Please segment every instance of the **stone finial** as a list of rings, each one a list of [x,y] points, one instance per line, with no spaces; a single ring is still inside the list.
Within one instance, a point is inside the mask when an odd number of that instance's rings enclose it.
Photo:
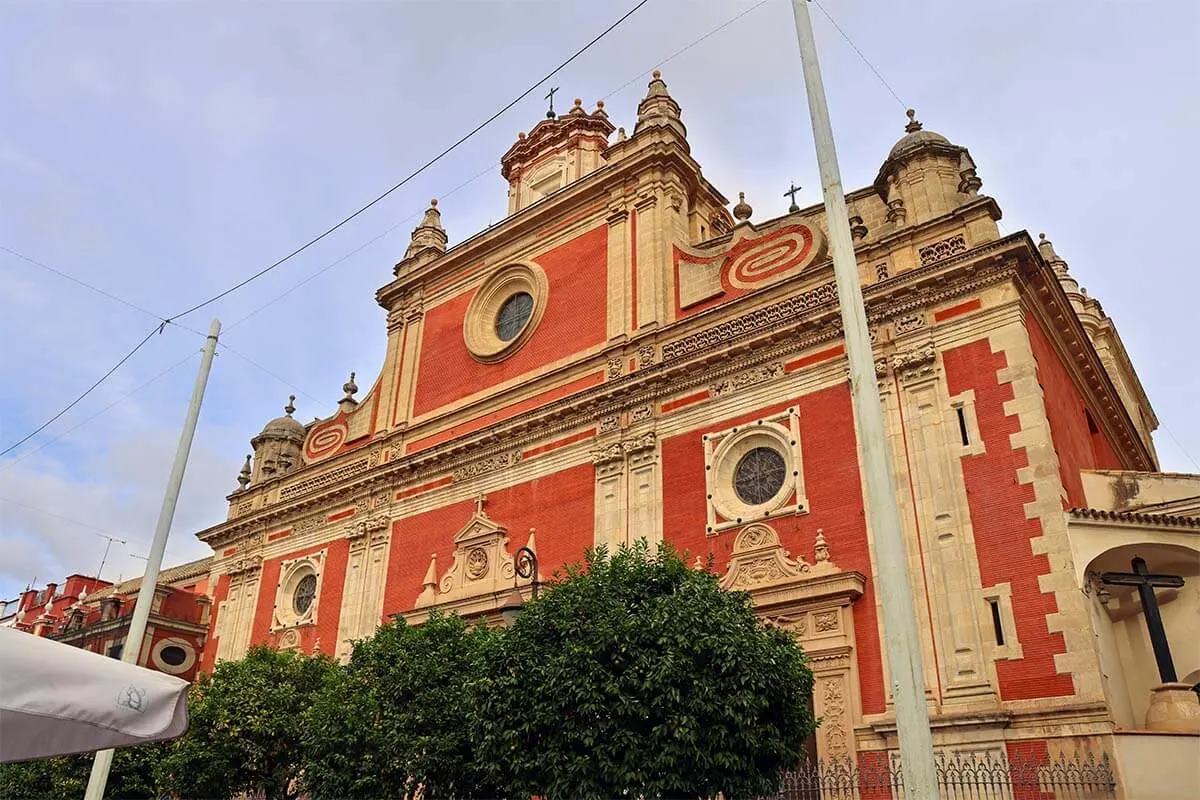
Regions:
[[[608,115],[605,109],[605,104],[603,100],[596,100],[596,109],[592,112],[592,116],[607,119]]]
[[[976,196],[982,185],[982,180],[978,177],[976,165],[969,153],[964,148],[960,156],[960,181],[958,187],[958,191],[972,197]]]
[[[638,107],[638,116],[634,131],[635,135],[647,126],[656,126],[672,128],[680,135],[686,139],[686,130],[681,121],[681,108],[669,93],[659,70],[654,70],[646,95]]]
[[[753,210],[751,206],[745,202],[745,192],[739,192],[739,201],[732,210],[733,216],[737,219],[742,222],[748,221],[752,214]]]
[[[245,490],[251,482],[251,478],[252,472],[251,467],[252,455],[248,454],[237,478],[239,486],[239,491]]]
[[[915,117],[916,113],[915,110],[910,108],[911,109],[907,109],[906,114],[909,120],[905,127],[906,133],[913,133],[922,130],[923,126]]]
[[[585,115],[588,113],[582,108],[583,99],[576,97],[573,106],[568,113],[572,115]]]
[[[415,607],[422,607],[431,605],[435,603],[437,598],[437,576],[436,553],[431,555],[431,560],[422,583],[423,589],[415,603]]]
[[[342,387],[346,395],[342,398],[342,402],[349,401],[355,401],[353,396],[359,389],[355,381],[356,373],[352,371],[348,380]]]
[[[410,244],[405,254],[406,259],[416,255],[424,250],[431,249],[439,253],[445,253],[448,238],[441,222],[441,214],[437,207],[437,199],[432,199],[422,221],[413,231]]]
[[[289,395],[289,402],[284,408],[286,415],[290,417],[294,413],[295,409],[294,402],[297,396],[293,395]]]
[[[830,556],[828,546],[823,535],[823,529],[818,529],[814,547],[814,555],[816,563],[828,562]]]
[[[617,133],[618,137],[618,141],[624,141],[628,138],[624,127],[619,127]]]
[[[866,238],[869,231],[862,217],[858,215],[854,215],[849,218],[851,236],[854,241],[860,241]]]

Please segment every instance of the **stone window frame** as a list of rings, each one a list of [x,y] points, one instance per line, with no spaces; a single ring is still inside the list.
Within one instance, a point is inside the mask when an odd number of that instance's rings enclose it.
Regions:
[[[970,389],[949,398],[950,413],[948,423],[951,427],[950,441],[956,442],[957,451],[959,456],[983,454],[987,451],[979,427],[975,403],[975,389]],[[968,443],[964,445],[961,440],[961,425],[966,427]],[[961,424],[959,416],[961,412]]]
[[[464,341],[471,356],[480,363],[494,363],[507,358],[522,348],[539,326],[548,301],[548,281],[542,268],[532,261],[518,261],[499,268],[480,285],[469,303],[463,322]],[[529,294],[533,301],[533,307],[528,321],[513,339],[506,341],[500,338],[496,330],[497,317],[501,308],[512,296],[523,292]]]
[[[271,630],[276,631],[288,628],[312,625],[317,623],[323,583],[323,569],[327,550],[321,551],[292,559],[282,561],[280,565],[280,576],[277,586]],[[293,601],[295,592],[301,580],[310,575],[314,576],[316,580],[314,597],[305,613],[297,613]]]
[[[791,407],[782,412],[718,431],[703,434],[706,487],[706,534],[710,536],[752,522],[809,512],[804,484],[802,449],[796,407]],[[774,497],[763,503],[750,505],[738,497],[734,483],[735,470],[742,457],[752,449],[763,446],[771,448],[783,456],[785,465],[790,474]]]
[[[1019,639],[1012,599],[1011,583],[1006,582],[983,588],[981,595],[984,603],[980,613],[982,617],[982,630],[992,631],[994,624],[991,608],[993,604],[997,607],[1004,636],[1004,645],[997,645],[993,636],[985,636],[984,641],[993,660],[1018,660],[1023,658],[1023,649]]]
[[[150,660],[155,669],[167,674],[176,675],[184,674],[196,664],[198,655],[191,643],[185,639],[177,637],[170,637],[161,640],[155,644],[151,651]],[[172,665],[161,658],[163,650],[172,646],[178,647],[184,651],[186,657],[180,665]]]

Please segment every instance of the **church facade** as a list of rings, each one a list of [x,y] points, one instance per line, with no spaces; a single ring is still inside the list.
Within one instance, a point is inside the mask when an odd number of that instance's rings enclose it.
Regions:
[[[615,128],[602,104],[550,116],[520,137],[500,162],[509,186],[507,219],[450,248],[435,200],[377,299],[386,313],[387,358],[364,394],[352,376],[333,415],[304,426],[288,411],[256,436],[225,521],[198,534],[212,547],[213,622],[201,669],[259,643],[342,656],[392,614],[420,623],[434,606],[471,616],[493,617],[515,589],[530,594],[513,558],[521,546],[534,551],[542,580],[595,545],[666,541],[715,570],[728,588],[749,591],[765,620],[796,633],[812,661],[820,757],[894,751],[896,735],[871,532],[866,521],[857,442],[823,207],[795,208],[780,218],[757,221],[744,197],[733,208],[692,156],[680,107],[656,72],[629,134]],[[957,752],[1049,754],[1085,749],[1113,754],[1121,728],[1143,728],[1154,677],[1129,589],[1102,586],[1097,577],[1144,541],[1178,557],[1168,565],[1186,578],[1168,634],[1199,604],[1196,561],[1200,481],[1189,475],[1162,489],[1151,433],[1157,422],[1111,320],[1075,283],[1048,240],[999,231],[1000,208],[987,194],[967,149],[921,127],[911,116],[904,134],[884,159],[873,184],[847,196],[904,526],[936,745]],[[1200,664],[1181,627],[1173,636],[1181,678]],[[1143,509],[1128,488],[1131,479],[1155,500]]]

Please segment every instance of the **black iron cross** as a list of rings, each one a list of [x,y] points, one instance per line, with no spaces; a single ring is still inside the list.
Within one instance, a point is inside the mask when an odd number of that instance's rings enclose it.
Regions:
[[[1178,576],[1160,575],[1149,573],[1145,560],[1136,556],[1132,561],[1133,573],[1107,572],[1101,574],[1100,579],[1103,584],[1133,586],[1137,588],[1161,679],[1163,683],[1174,683],[1178,681],[1154,590],[1156,586],[1162,587],[1179,588],[1185,585],[1183,578]]]
[[[792,182],[789,189],[783,196],[791,198],[791,204],[788,210],[789,213],[794,213],[800,210],[795,201],[795,196],[801,189],[801,187],[797,187]]]
[[[555,119],[556,115],[553,108],[553,96],[559,89],[557,86],[550,89],[548,94],[543,98],[549,100],[549,109],[547,113],[547,119]]]

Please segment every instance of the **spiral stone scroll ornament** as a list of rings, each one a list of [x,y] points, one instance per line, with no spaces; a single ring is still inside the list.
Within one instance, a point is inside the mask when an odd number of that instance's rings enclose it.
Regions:
[[[310,461],[318,460],[334,454],[346,441],[348,434],[348,428],[344,420],[336,419],[313,428],[305,444],[305,457]]]
[[[729,255],[722,271],[724,279],[730,287],[740,289],[753,288],[788,272],[799,270],[813,260],[819,241],[820,233],[806,225],[795,225],[756,241],[744,249],[735,248]]]

